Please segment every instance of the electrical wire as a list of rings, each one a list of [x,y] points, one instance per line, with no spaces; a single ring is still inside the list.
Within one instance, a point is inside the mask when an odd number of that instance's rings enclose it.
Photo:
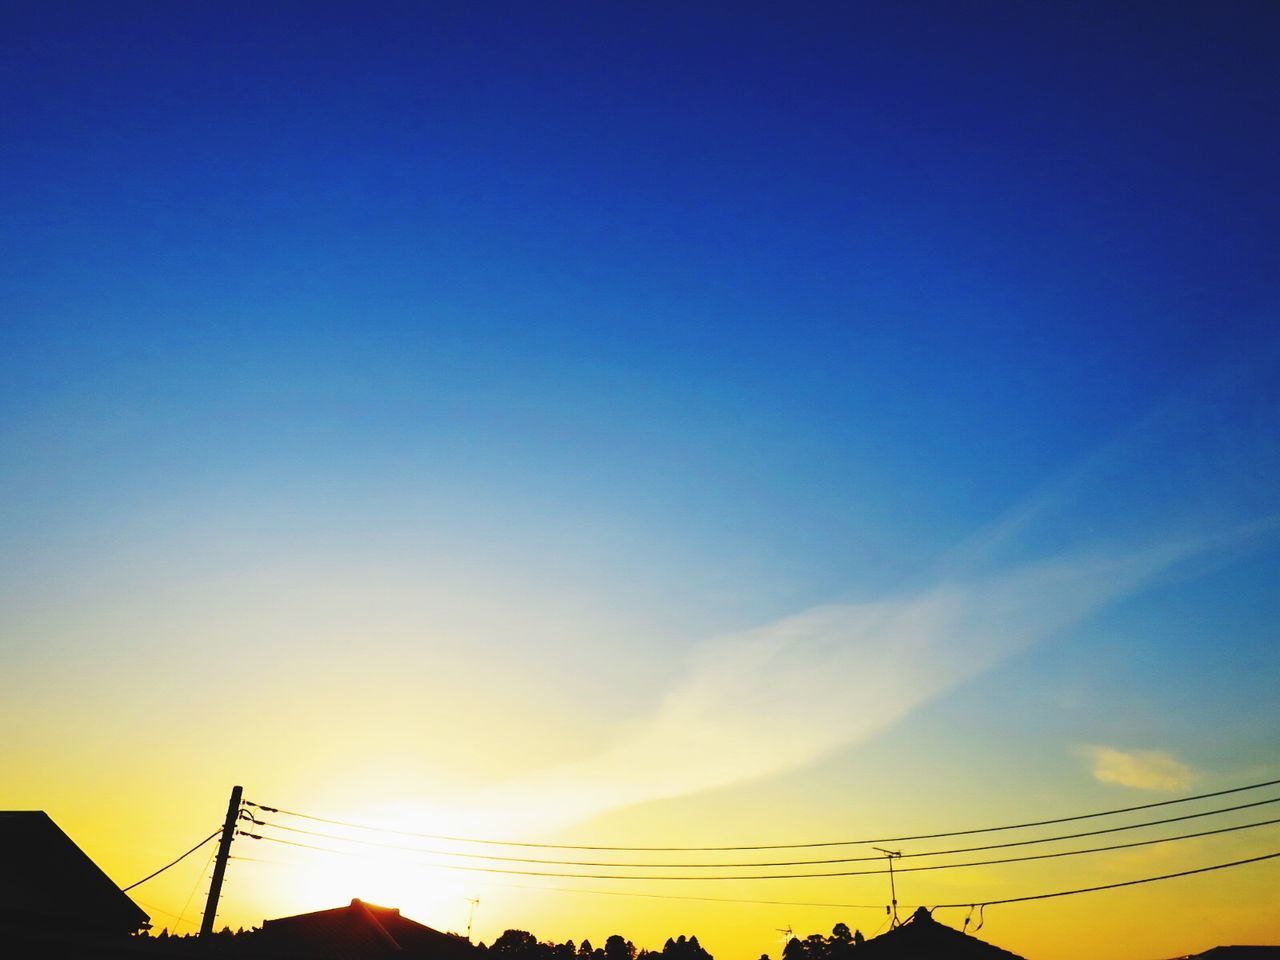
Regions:
[[[174,860],[133,884],[122,888],[122,892],[127,892],[157,876],[174,866],[215,838],[221,831],[221,827]]]
[[[733,898],[662,894],[647,892],[608,890],[597,890],[538,885],[495,883],[488,886],[504,889],[595,895],[681,901],[755,905],[770,905],[819,908],[883,910],[884,904],[862,904]],[[295,866],[284,860],[237,856],[232,855],[230,859],[287,866]]]
[[[242,856],[232,854],[228,856],[228,860],[265,863],[289,866],[295,866],[285,860],[280,860],[265,858]]]
[[[1133,880],[1056,892],[993,900],[980,902],[979,906],[990,906],[1033,901],[1115,889],[1216,871],[1280,858],[1280,850],[1255,857],[1167,874]],[[974,905],[967,903],[937,904],[933,909],[958,908],[968,907]]]
[[[134,898],[139,905],[144,907],[149,911],[165,914],[175,920],[188,923],[195,923],[192,921],[187,921],[178,914],[176,914],[137,898]]]
[[[266,811],[348,828],[452,842],[533,848],[629,852],[715,852],[811,848],[914,841],[1053,825],[1151,809],[1248,791],[1280,784],[1280,779],[1267,781],[1196,795],[1107,810],[1050,819],[953,831],[892,837],[779,844],[762,844],[711,846],[613,846],[558,844],[523,841],[487,839],[405,831],[316,816],[246,800],[245,805]]]
[[[879,875],[888,874],[889,870],[835,871],[795,874],[755,874],[704,876],[680,874],[648,875],[549,872],[414,861],[424,866],[458,871],[541,877],[608,880],[734,881],[807,879]],[[1280,823],[1280,818],[1163,838],[1156,838],[1096,847],[990,860],[935,864],[896,868],[895,873],[916,872],[1004,864],[1103,852],[1235,832]],[[241,830],[240,835],[260,840],[340,855],[367,858],[371,855],[258,834]]]
[[[209,856],[196,879],[186,900],[179,916],[179,922],[184,922],[186,913],[197,890],[213,862],[216,850],[211,850]],[[193,926],[200,927],[194,921],[190,921]]]
[[[886,914],[885,918],[878,927],[874,930],[870,936],[873,940],[877,936],[892,919],[892,915],[887,907],[886,910]]]
[[[590,861],[521,857],[419,848],[317,831],[258,819],[245,812],[241,816],[253,824],[291,833],[329,840],[421,854],[498,862],[508,862],[563,866],[590,866],[631,868],[726,869],[731,868],[818,865],[880,861],[884,855],[781,861],[717,863],[698,863]],[[1212,816],[1271,804],[1280,803],[1280,796],[1264,800],[1178,816],[1095,830],[1054,836],[967,847],[902,853],[903,858],[931,857],[1009,848],[1115,833]]]
[[[780,900],[750,899],[692,896],[609,890],[594,890],[547,886],[500,884],[498,886],[505,888],[578,894],[587,894],[665,900],[735,904],[806,907],[830,909],[850,909],[883,910],[884,904],[861,904]]]

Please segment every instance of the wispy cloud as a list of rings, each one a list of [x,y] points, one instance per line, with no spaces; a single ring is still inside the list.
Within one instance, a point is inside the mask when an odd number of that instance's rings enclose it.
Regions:
[[[884,731],[925,703],[1032,645],[1044,641],[1143,587],[1178,563],[1224,556],[1248,540],[1274,534],[1280,522],[1272,477],[1280,408],[1257,400],[1276,365],[1271,351],[1259,361],[1224,369],[1193,389],[1172,399],[939,559],[922,588],[871,603],[818,606],[749,631],[706,641],[692,648],[675,683],[660,697],[657,708],[599,754],[496,786],[469,809],[477,815],[485,809],[512,827],[546,829],[577,822],[614,808],[723,787],[798,767]],[[1089,756],[1098,779],[1153,790],[1177,790],[1194,780],[1193,770],[1167,754],[1092,747]],[[511,797],[521,797],[520,813],[512,820]],[[1106,530],[1110,547],[1097,544],[1097,531]]]
[[[681,678],[665,695],[654,713],[639,722],[611,748],[595,756],[503,784],[481,800],[481,808],[504,809],[507,825],[545,829],[577,822],[614,808],[722,787],[800,767],[840,748],[869,739],[939,694],[983,672],[1013,654],[1064,629],[1141,586],[1158,573],[1199,550],[1200,545],[1182,543],[1111,555],[1093,554],[1037,563],[984,579],[944,582],[915,595],[875,603],[818,607],[750,631],[709,640],[694,648]],[[510,797],[522,797],[523,814],[511,820]]]
[[[1090,763],[1092,774],[1098,781],[1145,790],[1174,792],[1186,789],[1199,778],[1195,770],[1169,753],[1162,751],[1127,751],[1105,746],[1085,745],[1079,749]]]

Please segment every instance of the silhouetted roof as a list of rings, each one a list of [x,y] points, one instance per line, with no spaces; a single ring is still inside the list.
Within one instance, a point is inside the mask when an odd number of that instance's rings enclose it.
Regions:
[[[1019,956],[978,939],[934,920],[927,909],[921,907],[902,925],[878,937],[866,941],[856,952],[859,960],[876,960],[880,958],[904,958],[910,960],[1023,960]]]
[[[1234,945],[1230,946],[1218,946],[1199,954],[1189,955],[1178,960],[1280,960],[1280,946],[1252,945]]]
[[[98,933],[130,934],[147,925],[149,918],[43,811],[0,811],[0,920],[0,927],[30,927],[55,923],[59,929]]]
[[[348,906],[266,921],[261,934],[264,947],[273,952],[317,960],[354,960],[398,954],[413,956],[451,958],[459,956],[468,950],[469,942],[457,936],[444,933],[401,916],[398,909],[376,906],[354,898]]]

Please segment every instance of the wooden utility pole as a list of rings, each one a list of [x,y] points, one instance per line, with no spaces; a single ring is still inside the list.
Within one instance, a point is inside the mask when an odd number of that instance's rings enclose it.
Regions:
[[[238,821],[243,788],[237,784],[232,790],[217,853],[205,910],[199,936],[204,939],[212,934],[231,844]]]

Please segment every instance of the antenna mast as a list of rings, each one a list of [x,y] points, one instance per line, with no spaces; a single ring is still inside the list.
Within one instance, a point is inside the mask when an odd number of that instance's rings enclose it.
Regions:
[[[889,875],[891,891],[892,917],[890,928],[893,929],[900,925],[898,917],[896,893],[893,864],[893,860],[902,856],[901,852],[878,847],[872,847],[886,856],[889,866]]]
[[[783,934],[782,943],[783,941],[783,953],[785,954],[786,945],[793,939],[795,939],[795,935],[793,931],[792,925],[789,924],[786,928],[775,928],[779,933]]]
[[[467,930],[467,939],[470,943],[475,909],[480,902],[479,898],[466,898],[470,905],[469,912]]]

